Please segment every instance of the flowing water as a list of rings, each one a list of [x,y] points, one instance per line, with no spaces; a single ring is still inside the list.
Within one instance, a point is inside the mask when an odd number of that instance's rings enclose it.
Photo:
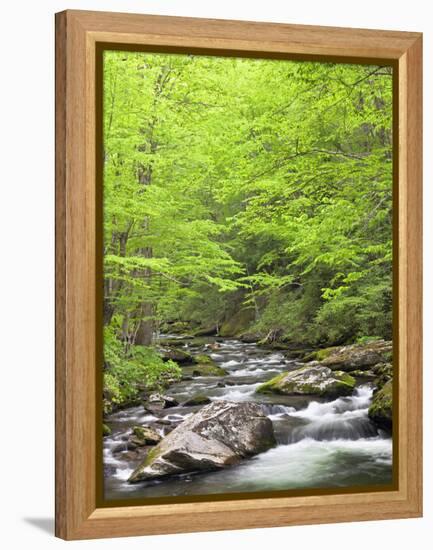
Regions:
[[[283,371],[299,368],[299,363],[285,358],[282,353],[262,349],[255,344],[248,344],[235,340],[226,340],[218,343],[218,349],[210,353],[207,345],[196,345],[192,339],[186,349],[192,353],[207,353],[230,374],[223,377],[198,377],[176,383],[165,393],[172,396],[180,403],[197,394],[207,395],[211,400],[252,401],[259,403],[272,421],[278,445],[266,452],[245,460],[239,465],[213,472],[175,476],[168,479],[130,485],[126,481],[137,464],[137,460],[131,462],[125,443],[132,426],[143,424],[152,425],[161,435],[165,435],[168,425],[177,425],[201,407],[176,406],[165,410],[157,416],[147,413],[142,406],[126,409],[111,415],[107,422],[112,429],[112,435],[104,438],[105,499],[139,498],[240,492],[388,484],[392,482],[392,440],[374,426],[366,415],[371,401],[373,388],[367,384],[358,385],[352,396],[339,398],[330,402],[314,398],[256,394],[255,389],[263,382]]]

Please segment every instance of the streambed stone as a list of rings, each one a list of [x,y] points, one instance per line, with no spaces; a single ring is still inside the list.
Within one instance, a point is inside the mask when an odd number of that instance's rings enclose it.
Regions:
[[[381,389],[375,391],[373,395],[373,400],[371,405],[368,410],[368,416],[377,426],[388,431],[392,430],[393,388],[393,384],[392,380],[388,380]]]
[[[132,429],[132,434],[129,440],[132,443],[137,446],[155,445],[161,441],[161,436],[150,426],[134,426]]]
[[[245,458],[267,450],[276,444],[271,420],[264,413],[261,407],[255,403],[236,403],[225,401],[217,401],[205,406],[183,422],[150,451],[145,460],[137,467],[128,480],[131,483],[158,478],[170,475],[190,472],[215,470],[235,464]]]
[[[322,366],[317,362],[312,362],[305,366],[289,372],[284,372],[261,385],[257,388],[256,393],[273,393],[287,395],[314,395],[331,398],[351,394],[355,386],[356,381],[353,377],[342,371],[332,371],[330,368]]]
[[[180,349],[176,347],[172,348],[169,348],[161,350],[161,356],[164,361],[168,361],[170,360],[180,364],[190,364],[194,362],[192,354],[186,351]]]
[[[146,410],[152,413],[157,413],[165,409],[173,407],[180,405],[175,399],[169,396],[163,395],[159,393],[154,393],[149,396],[143,401],[143,405]]]
[[[211,401],[209,397],[203,394],[198,394],[194,396],[193,396],[188,399],[183,403],[182,402],[182,406],[192,406],[205,405],[210,403]]]
[[[185,367],[182,370],[182,379],[185,380],[192,379],[189,377],[196,377],[219,376],[225,376],[229,373],[224,369],[218,366],[210,364],[198,364],[193,366]]]
[[[316,352],[317,359],[321,361],[321,365],[327,366],[333,370],[351,371],[356,370],[368,370],[373,366],[379,363],[390,362],[392,358],[392,342],[382,340],[378,340],[364,344],[357,344],[335,348],[329,348]]]

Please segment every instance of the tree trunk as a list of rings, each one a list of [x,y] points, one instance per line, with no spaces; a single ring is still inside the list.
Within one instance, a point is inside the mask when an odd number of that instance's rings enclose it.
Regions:
[[[154,308],[152,302],[148,301],[143,301],[138,309],[137,316],[139,320],[138,328],[135,334],[134,343],[137,345],[147,346],[151,344],[153,339],[154,325],[153,315],[154,313]],[[137,272],[137,276],[145,280],[147,285],[150,285],[150,281],[152,273],[150,267]],[[139,250],[139,253],[145,258],[152,258],[152,247],[147,247]],[[149,222],[146,220],[143,225],[147,228]]]
[[[105,278],[104,283],[103,317],[104,326],[109,325],[113,316],[115,311],[115,307],[113,302],[115,298],[119,293],[123,285],[122,281]],[[113,249],[116,245],[118,240],[118,252],[119,256],[124,257],[126,256],[126,247],[131,224],[126,231],[118,233],[113,233],[111,241]]]
[[[139,326],[135,338],[135,344],[138,345],[147,346],[151,345],[153,338],[153,333],[154,325],[152,317],[153,312],[153,308],[151,303],[147,302],[142,304],[141,311],[142,318],[139,322]]]

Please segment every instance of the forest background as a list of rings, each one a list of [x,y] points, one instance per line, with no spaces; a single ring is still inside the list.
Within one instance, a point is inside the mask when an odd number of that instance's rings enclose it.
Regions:
[[[108,51],[104,55],[104,392],[106,409],[131,402],[142,386],[153,387],[179,376],[179,369],[173,361],[163,361],[157,349],[160,333],[213,334],[229,337],[248,335],[265,344],[280,343],[294,348],[319,347],[392,337],[392,71],[390,67]]]

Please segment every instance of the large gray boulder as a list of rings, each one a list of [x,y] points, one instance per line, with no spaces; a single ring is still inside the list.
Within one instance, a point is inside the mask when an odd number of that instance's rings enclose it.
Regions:
[[[238,463],[242,458],[251,456],[267,450],[276,444],[271,421],[264,413],[260,405],[253,403],[238,403],[223,401],[216,401],[206,406],[183,422],[150,451],[145,460],[137,467],[128,480],[131,483],[158,478],[165,476],[189,472],[215,470]]]
[[[356,370],[367,370],[378,363],[389,362],[392,360],[392,341],[377,340],[364,344],[357,344],[335,348],[328,348],[328,350],[321,350],[317,353],[323,355],[322,361],[320,355],[316,358],[324,365],[334,370],[351,371]]]
[[[356,380],[348,374],[342,371],[332,371],[330,368],[322,366],[317,362],[311,362],[305,366],[288,372],[284,372],[259,386],[256,391],[258,393],[273,393],[287,395],[314,395],[331,398],[352,394]]]

